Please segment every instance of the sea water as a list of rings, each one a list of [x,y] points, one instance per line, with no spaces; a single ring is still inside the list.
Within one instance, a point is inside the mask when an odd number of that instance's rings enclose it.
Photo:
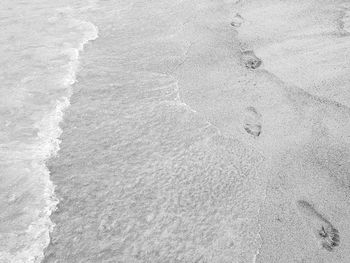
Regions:
[[[79,15],[79,8],[89,8],[88,3],[75,3],[75,5],[48,1],[1,1],[0,6],[1,36],[2,42],[0,46],[1,58],[1,71],[0,76],[2,84],[0,90],[1,109],[0,120],[1,129],[0,138],[0,176],[1,180],[0,203],[1,207],[0,220],[0,262],[40,262],[43,255],[43,249],[49,244],[49,231],[54,227],[49,217],[58,201],[54,196],[54,186],[49,178],[49,172],[45,165],[46,160],[58,152],[61,130],[58,125],[62,118],[64,111],[69,105],[69,99],[72,93],[71,85],[75,82],[75,76],[78,69],[79,54],[83,49],[84,44],[97,37],[97,28],[92,24],[82,19]]]

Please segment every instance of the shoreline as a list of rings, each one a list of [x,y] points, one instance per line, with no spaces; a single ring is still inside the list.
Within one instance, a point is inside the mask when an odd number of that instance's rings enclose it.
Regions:
[[[25,1],[15,4],[5,1],[1,19],[8,29],[3,31],[5,42],[1,47],[4,57],[4,66],[6,70],[1,76],[4,81],[4,88],[0,94],[3,95],[1,123],[4,124],[1,131],[1,168],[2,189],[0,202],[2,206],[1,221],[1,239],[0,262],[40,262],[43,256],[44,250],[50,241],[49,234],[54,226],[50,217],[58,202],[54,193],[54,186],[50,180],[50,174],[46,164],[47,160],[56,155],[59,149],[60,137],[62,131],[59,124],[63,117],[63,113],[69,106],[69,98],[71,94],[71,86],[75,81],[75,75],[78,68],[79,53],[83,48],[84,44],[95,37],[93,24],[74,18],[77,12],[70,8],[62,8],[62,3],[48,4],[44,1],[30,4]],[[17,20],[20,13],[21,19]]]

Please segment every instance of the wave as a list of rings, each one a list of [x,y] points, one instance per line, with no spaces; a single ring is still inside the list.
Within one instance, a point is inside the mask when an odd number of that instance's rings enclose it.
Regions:
[[[63,119],[64,112],[70,105],[70,98],[73,92],[72,86],[76,80],[76,76],[79,66],[79,54],[84,50],[84,45],[98,37],[98,28],[92,23],[73,18],[68,20],[71,27],[76,27],[83,31],[83,36],[81,42],[76,46],[65,48],[61,54],[69,57],[69,62],[65,68],[66,73],[62,83],[62,88],[66,89],[66,95],[56,100],[56,104],[50,112],[34,125],[38,131],[38,135],[34,144],[31,144],[29,151],[32,157],[31,165],[35,173],[32,177],[38,180],[34,183],[40,183],[44,190],[43,196],[44,204],[41,210],[35,211],[29,211],[35,214],[36,218],[22,235],[21,242],[16,241],[16,246],[21,245],[22,249],[16,248],[17,252],[14,254],[8,251],[0,252],[0,256],[1,262],[13,262],[17,263],[40,262],[43,258],[43,252],[50,242],[49,234],[53,230],[54,226],[50,219],[51,213],[55,210],[58,200],[54,194],[54,186],[50,179],[50,172],[46,166],[45,162],[50,158],[56,155],[59,150],[60,140],[58,140],[63,130],[58,126]]]
[[[69,101],[73,91],[71,87],[75,82],[79,64],[79,53],[83,51],[84,45],[93,40],[97,39],[98,35],[98,30],[96,26],[89,22],[76,20],[71,21],[75,24],[86,27],[87,31],[83,41],[80,44],[78,48],[72,48],[65,51],[66,54],[69,54],[71,61],[68,66],[68,73],[64,81],[64,85],[67,86],[69,92],[68,96],[57,102],[55,109],[45,118],[37,124],[37,128],[41,131],[38,133],[41,143],[38,147],[38,157],[36,165],[42,172],[44,178],[46,178],[47,184],[45,195],[45,199],[48,201],[45,209],[44,216],[40,218],[40,224],[34,225],[34,233],[37,233],[38,229],[36,228],[42,228],[45,233],[46,238],[42,245],[37,250],[42,254],[43,249],[49,244],[49,232],[53,230],[54,225],[49,218],[53,210],[54,211],[58,201],[54,194],[54,184],[49,180],[50,173],[45,165],[44,161],[56,155],[59,150],[59,146],[60,142],[59,138],[63,130],[58,126],[63,119],[64,112],[70,105]]]

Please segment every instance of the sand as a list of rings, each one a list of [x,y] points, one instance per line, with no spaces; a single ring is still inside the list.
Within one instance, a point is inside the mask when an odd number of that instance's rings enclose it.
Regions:
[[[82,59],[82,67],[64,124],[60,154],[48,164],[60,203],[52,219],[56,224],[44,262],[255,262],[259,263],[326,262],[348,262],[350,257],[350,202],[349,195],[350,117],[348,83],[348,36],[345,3],[332,1],[269,1],[218,1],[144,4],[139,2],[121,9],[116,19],[107,3],[104,10],[107,18],[94,18],[93,22],[99,27],[100,37],[88,47]]]

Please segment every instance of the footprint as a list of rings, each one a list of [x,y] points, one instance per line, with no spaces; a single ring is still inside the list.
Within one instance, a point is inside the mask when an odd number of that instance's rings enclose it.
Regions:
[[[245,109],[244,118],[244,128],[246,131],[248,133],[255,137],[257,137],[261,134],[262,128],[262,126],[261,121],[262,117],[260,113],[259,114],[256,108],[250,106]]]
[[[297,203],[297,207],[299,211],[313,231],[321,247],[329,252],[333,252],[335,247],[339,246],[339,233],[337,229],[326,219],[318,212],[315,209],[311,204],[303,200],[299,200]]]
[[[231,24],[231,26],[236,27],[240,27],[244,21],[244,20],[241,15],[237,13],[235,16],[236,17],[233,17]]]
[[[247,68],[251,69],[255,69],[259,67],[262,63],[261,59],[260,59],[255,55],[253,51],[249,50],[245,50],[247,51],[242,51],[242,58],[243,62]]]

